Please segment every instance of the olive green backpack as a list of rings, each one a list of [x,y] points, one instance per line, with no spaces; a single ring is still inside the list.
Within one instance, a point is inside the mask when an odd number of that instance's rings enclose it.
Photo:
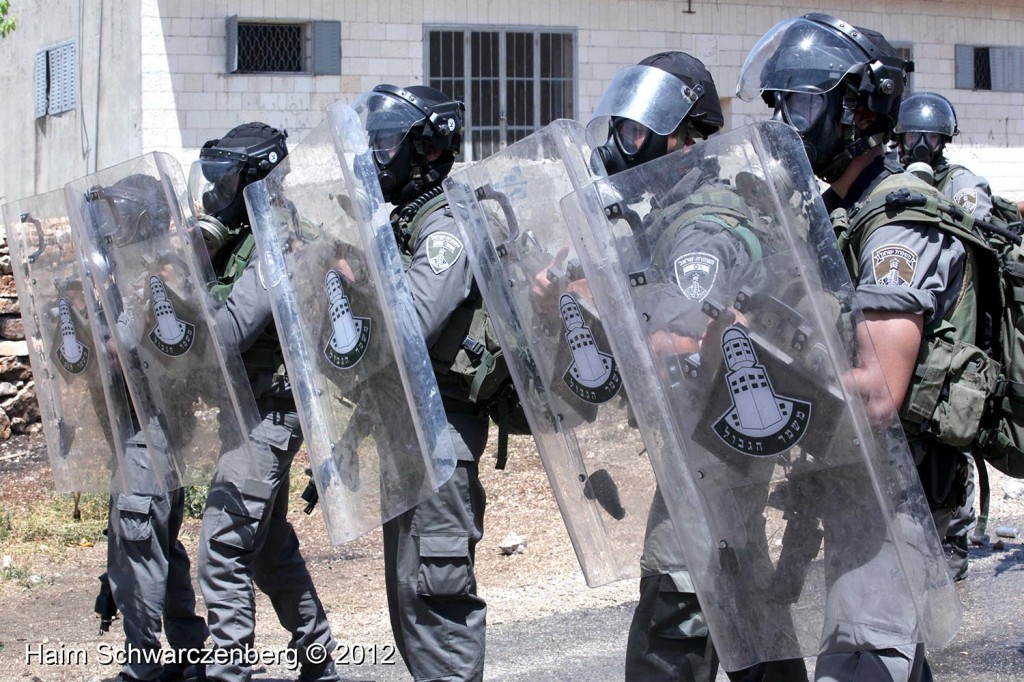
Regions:
[[[1024,257],[1018,236],[1001,224],[972,219],[935,189],[906,173],[889,176],[847,214],[848,225],[836,220],[840,246],[856,276],[855,248],[875,229],[896,219],[929,224],[959,239],[967,253],[961,300],[947,319],[934,319],[924,330],[925,339],[900,414],[908,434],[930,434],[940,442],[965,449],[1012,477],[1024,478]],[[975,322],[968,339],[951,331],[963,330],[968,319]]]

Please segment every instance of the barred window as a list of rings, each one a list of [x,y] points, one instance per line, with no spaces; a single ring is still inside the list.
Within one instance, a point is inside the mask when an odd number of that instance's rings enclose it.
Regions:
[[[575,118],[576,83],[575,72],[575,31],[547,29],[497,28],[490,30],[455,27],[427,27],[425,37],[426,47],[425,82],[450,96],[466,103],[466,131],[464,137],[468,144],[464,152],[466,160],[479,160],[525,137],[558,118]]]
[[[1024,48],[1015,46],[979,46],[957,45],[955,54],[956,74],[956,88],[1010,92],[1024,92]]]
[[[303,26],[295,24],[282,24],[238,23],[238,71],[247,73],[264,72],[303,72]]]
[[[227,18],[226,36],[227,40],[227,61],[226,68],[228,73],[266,73],[285,74],[289,73],[340,74],[340,22],[335,21],[287,22],[277,22],[239,19],[236,15]]]

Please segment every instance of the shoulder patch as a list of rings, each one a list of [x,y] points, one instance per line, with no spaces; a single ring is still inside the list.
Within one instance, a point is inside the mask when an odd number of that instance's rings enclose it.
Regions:
[[[898,244],[887,244],[872,250],[872,265],[876,284],[895,286],[911,286],[914,279],[918,256],[913,250]]]
[[[719,260],[716,256],[702,252],[691,252],[677,258],[674,265],[676,280],[679,287],[686,298],[692,301],[702,302],[711,292],[719,267]]]
[[[953,197],[954,202],[969,215],[973,215],[978,205],[978,193],[976,188],[970,187],[959,190]]]
[[[464,249],[462,242],[453,234],[443,231],[438,231],[429,235],[426,240],[426,252],[428,261],[435,274],[440,274],[454,265],[460,257]]]

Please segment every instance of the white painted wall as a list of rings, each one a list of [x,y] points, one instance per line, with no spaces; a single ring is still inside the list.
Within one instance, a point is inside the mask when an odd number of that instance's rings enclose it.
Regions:
[[[703,59],[714,75],[732,127],[763,118],[768,110],[759,103],[742,103],[731,96],[743,60],[758,38],[777,21],[811,11],[829,11],[854,23],[881,30],[890,40],[913,42],[917,67],[914,88],[941,91],[957,106],[962,133],[950,155],[988,178],[997,192],[1024,200],[1024,168],[1016,161],[1024,146],[1024,94],[954,90],[954,46],[958,43],[978,45],[1024,45],[1024,3],[1020,0],[816,0],[435,0],[140,0],[49,0],[45,3],[14,3],[20,27],[0,43],[1,118],[14,155],[0,167],[0,195],[14,197],[50,190],[99,166],[104,167],[146,151],[165,150],[188,164],[201,144],[242,121],[259,120],[289,130],[292,145],[321,120],[324,107],[337,98],[350,100],[381,81],[404,85],[423,81],[423,25],[455,24],[553,26],[577,29],[578,118],[587,118],[612,74],[620,67],[663,49],[684,49]],[[235,14],[245,19],[341,20],[342,76],[225,74],[225,17]],[[32,69],[35,51],[81,33],[83,68],[81,109],[37,125],[32,118]]]

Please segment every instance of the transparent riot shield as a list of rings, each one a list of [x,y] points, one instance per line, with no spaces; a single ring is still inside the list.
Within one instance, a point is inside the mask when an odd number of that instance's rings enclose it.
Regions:
[[[639,430],[632,420],[620,370],[606,338],[608,321],[594,313],[593,297],[580,268],[574,239],[558,210],[559,201],[574,189],[604,175],[593,169],[581,124],[561,119],[496,154],[451,175],[444,185],[453,213],[462,230],[477,281],[491,317],[550,482],[586,580],[591,587],[639,575],[645,535],[656,487]],[[678,556],[678,547],[672,533],[667,534]],[[651,516],[652,534],[661,522]]]
[[[83,275],[71,237],[71,228],[63,192],[58,190],[4,205],[5,226],[35,386],[55,487],[58,493],[126,491],[128,487],[123,464],[124,445],[133,434],[128,401],[119,365],[103,340],[97,341],[92,324],[102,329],[101,313]]]
[[[225,452],[247,452],[221,474],[239,480],[255,479],[258,448],[265,448],[255,402],[236,347],[230,347],[219,337],[214,321],[217,304],[207,289],[215,281],[206,247],[197,229],[180,164],[167,154],[151,153],[69,183],[65,190],[76,246],[110,326],[139,426],[153,464],[153,472],[146,472],[168,489],[209,481],[219,457]]]
[[[330,106],[326,120],[310,132],[268,177],[247,187],[244,193],[257,240],[262,278],[267,285],[329,535],[334,545],[354,539],[428,498],[453,474],[455,454],[433,371],[359,118],[343,103]]]
[[[943,645],[959,627],[959,606],[909,448],[894,415],[870,419],[863,399],[843,382],[855,366],[867,366],[876,358],[868,338],[857,335],[861,314],[852,304],[852,287],[799,138],[786,125],[766,123],[749,126],[590,185],[563,200],[563,211],[580,239],[582,263],[630,398],[724,667],[731,671],[763,661],[917,643]]]

